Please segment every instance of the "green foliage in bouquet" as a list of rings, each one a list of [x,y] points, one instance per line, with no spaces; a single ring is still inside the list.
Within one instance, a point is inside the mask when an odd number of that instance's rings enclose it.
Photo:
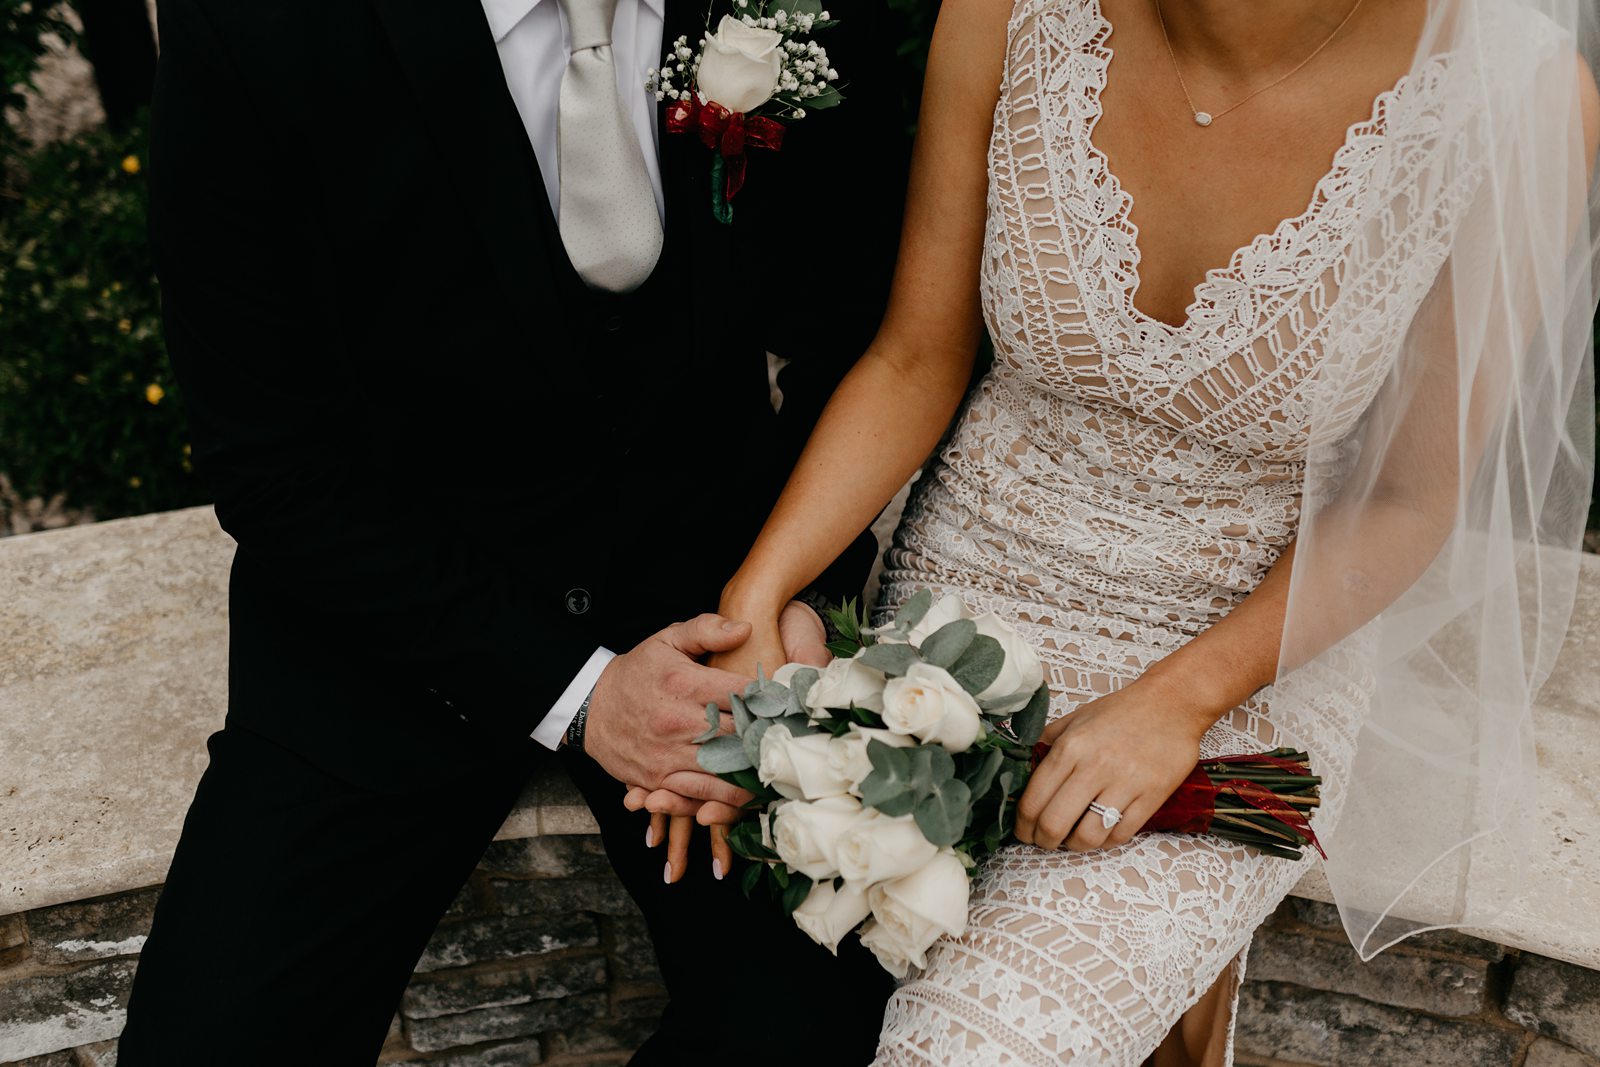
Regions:
[[[205,498],[190,470],[182,410],[161,339],[159,295],[146,239],[145,142],[142,125],[125,135],[98,129],[72,141],[47,146],[26,157],[26,177],[0,201],[0,467],[23,497],[65,494],[69,505],[105,518],[201,503]]]
[[[865,747],[873,770],[860,783],[861,804],[891,817],[910,815],[930,844],[954,848],[970,871],[1009,836],[1015,820],[1014,803],[1031,775],[1030,751],[1043,732],[1049,705],[1049,690],[1042,684],[1033,692],[977,702],[986,725],[967,749],[953,754],[935,742],[896,747],[872,738]],[[763,812],[784,798],[760,778],[761,742],[768,730],[782,725],[793,736],[822,733],[838,739],[858,727],[883,729],[881,715],[861,707],[814,709],[806,701],[822,672],[808,667],[796,671],[785,686],[763,675],[730,700],[735,734],[721,734],[720,710],[714,703],[706,706],[708,729],[698,738],[700,767],[754,794],[746,809]],[[852,658],[894,680],[922,663],[945,670],[975,700],[999,678],[1006,658],[999,642],[979,632],[972,619],[957,619],[937,629],[915,647],[907,636],[933,606],[932,593],[924,589],[904,603],[886,633],[897,640],[879,642],[853,601],[832,616],[841,638],[828,647],[840,659]],[[805,901],[813,881],[781,863],[756,820],[744,820],[730,830],[730,846],[753,864],[742,875],[745,892],[753,892],[764,878],[788,913]],[[767,815],[769,833],[783,813],[780,807]]]

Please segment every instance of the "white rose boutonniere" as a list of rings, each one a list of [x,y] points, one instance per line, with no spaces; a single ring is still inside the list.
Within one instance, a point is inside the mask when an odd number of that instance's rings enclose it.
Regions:
[[[745,185],[748,147],[778,152],[782,146],[785,124],[806,117],[809,112],[834,107],[844,99],[836,85],[839,74],[830,64],[826,50],[809,36],[836,23],[817,0],[735,0],[738,14],[727,14],[693,46],[686,35],[673,42],[661,66],[648,71],[646,87],[658,100],[667,101],[666,124],[670,133],[697,135],[712,152],[713,215],[722,223],[732,222],[732,200]]]

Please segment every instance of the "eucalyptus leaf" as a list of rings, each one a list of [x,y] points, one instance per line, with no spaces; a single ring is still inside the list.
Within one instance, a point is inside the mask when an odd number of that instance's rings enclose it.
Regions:
[[[916,649],[908,644],[878,644],[868,647],[858,658],[865,665],[881,671],[891,677],[903,676],[912,666],[922,661]]]
[[[917,625],[926,615],[933,603],[933,595],[931,590],[924,588],[914,594],[904,602],[894,617],[894,627],[904,630],[908,630]]]
[[[867,745],[867,755],[874,769],[860,784],[863,805],[875,808],[886,815],[896,816],[910,814],[919,798],[912,786],[912,750],[888,745],[873,738]]]
[[[980,708],[986,716],[998,719],[1004,719],[1013,713],[1009,709],[1025,706],[1027,702],[1033,696],[1033,691],[1020,691],[1005,696],[979,701]]]
[[[751,713],[760,718],[774,718],[790,711],[791,692],[785,687],[775,682],[762,680],[753,683],[745,689],[744,699]]]
[[[761,719],[752,721],[750,725],[739,734],[741,741],[750,763],[754,766],[759,766],[760,760],[760,746],[762,738],[771,724],[772,720]]]
[[[799,737],[812,733],[821,732],[815,723],[808,717],[804,715],[786,715],[770,721],[775,725],[782,725],[787,728],[793,737]]]
[[[1001,770],[997,780],[1002,792],[1001,802],[998,809],[996,820],[996,827],[1003,833],[1010,832],[1010,826],[1006,821],[1007,804],[1010,799],[1015,775],[1011,769]]]
[[[742,697],[734,693],[730,698],[730,704],[734,721],[736,732],[743,736],[755,720]]]
[[[979,633],[950,668],[950,673],[967,692],[975,696],[993,684],[1004,665],[1005,653],[997,640]]]
[[[1031,748],[1039,741],[1048,717],[1050,693],[1047,686],[1041,685],[1035,692],[1027,705],[1021,710],[1013,714],[1010,720],[1010,731],[1024,748]]]
[[[722,774],[749,768],[753,766],[753,761],[748,757],[741,739],[735,735],[723,735],[708,742],[699,749],[697,761],[702,769],[713,774]]]
[[[957,619],[943,626],[928,637],[921,645],[920,652],[925,661],[936,666],[948,669],[965,653],[978,635],[975,623],[969,619]]]
[[[970,811],[972,795],[968,784],[958,779],[951,779],[938,784],[932,792],[917,803],[914,810],[915,823],[930,843],[942,847],[955,844],[964,835]]]
[[[811,688],[820,678],[820,673],[817,669],[810,667],[804,667],[794,673],[790,681],[789,688],[796,703],[803,709],[805,700]]]
[[[987,794],[1004,760],[1003,752],[997,748],[991,748],[984,751],[981,758],[963,777],[970,789],[973,797],[980,798]]]
[[[721,734],[721,725],[720,710],[715,702],[708,702],[706,706],[706,718],[708,725],[707,730],[693,739],[694,744],[703,744]]]

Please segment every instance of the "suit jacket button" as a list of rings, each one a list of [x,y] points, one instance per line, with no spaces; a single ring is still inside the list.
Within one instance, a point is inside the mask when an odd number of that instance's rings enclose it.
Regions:
[[[573,615],[581,615],[588,611],[592,603],[591,594],[584,588],[574,588],[566,594],[565,602],[567,610]]]
[[[604,325],[607,332],[617,332],[621,330],[625,323],[623,316],[619,315],[611,315],[606,318]]]

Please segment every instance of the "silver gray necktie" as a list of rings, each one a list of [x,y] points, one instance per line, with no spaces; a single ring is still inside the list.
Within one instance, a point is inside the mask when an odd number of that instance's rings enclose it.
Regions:
[[[559,234],[578,274],[593,288],[625,293],[639,286],[652,272],[664,242],[661,221],[638,138],[620,100],[611,46],[612,22],[617,0],[560,0],[570,29],[571,54],[560,88],[558,120],[559,198]]]

